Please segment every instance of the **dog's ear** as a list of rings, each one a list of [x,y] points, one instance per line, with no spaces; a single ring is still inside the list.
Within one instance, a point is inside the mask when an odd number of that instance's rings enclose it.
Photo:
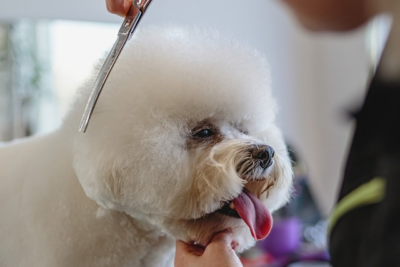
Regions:
[[[120,179],[121,173],[120,163],[116,161],[120,158],[114,153],[116,153],[114,148],[105,148],[106,144],[101,142],[97,142],[96,138],[90,138],[86,136],[76,138],[73,154],[73,167],[80,183],[87,196],[95,201],[100,205],[106,208],[113,209],[120,203],[123,184],[123,180]]]
[[[185,138],[179,125],[172,123],[161,116],[151,114],[135,125],[135,129],[141,130],[131,131],[131,126],[125,121],[120,123],[120,127],[116,130],[108,124],[101,120],[106,115],[98,114],[91,122],[91,127],[87,133],[74,135],[73,154],[73,167],[76,175],[83,189],[88,197],[94,200],[103,207],[127,212],[149,212],[149,207],[152,206],[152,212],[163,212],[171,201],[172,190],[177,190],[180,185],[177,180],[188,175],[182,175],[188,167],[185,145]]]

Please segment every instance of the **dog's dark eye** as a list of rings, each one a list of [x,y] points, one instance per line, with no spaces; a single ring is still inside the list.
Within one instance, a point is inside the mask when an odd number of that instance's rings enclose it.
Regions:
[[[208,129],[203,129],[199,131],[194,134],[194,137],[201,138],[206,138],[210,137],[215,133],[212,130]]]

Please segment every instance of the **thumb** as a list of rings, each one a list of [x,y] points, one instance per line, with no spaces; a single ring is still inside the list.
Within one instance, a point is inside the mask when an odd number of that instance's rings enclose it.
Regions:
[[[232,243],[233,237],[231,232],[227,231],[223,231],[213,236],[211,243],[215,243],[229,245]]]
[[[235,243],[233,240],[232,232],[224,231],[214,235],[209,245],[206,248],[206,252],[211,250],[215,250],[219,251],[223,250],[228,251],[232,250],[233,247],[234,249]]]
[[[191,254],[189,248],[188,244],[182,241],[178,240],[176,242],[176,249],[174,262],[174,266],[177,267],[182,267],[186,266],[192,261],[195,256]]]
[[[204,255],[206,257],[216,264],[215,266],[224,267],[243,267],[237,255],[233,249],[237,245],[233,238],[232,232],[225,231],[215,235],[212,239],[211,243],[207,246],[205,250]]]

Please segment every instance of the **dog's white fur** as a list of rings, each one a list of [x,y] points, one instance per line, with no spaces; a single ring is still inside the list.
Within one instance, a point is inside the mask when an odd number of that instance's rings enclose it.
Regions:
[[[0,147],[0,266],[169,266],[173,263],[175,238],[206,245],[216,232],[231,228],[239,252],[255,244],[248,228],[241,219],[232,218],[214,211],[220,208],[222,202],[231,200],[241,192],[244,186],[262,199],[271,212],[286,203],[289,197],[292,177],[290,162],[281,133],[274,123],[276,105],[271,93],[268,67],[262,55],[211,30],[150,27],[137,32],[125,48],[116,64],[100,97],[86,134],[78,133],[77,128],[94,81],[94,76],[83,86],[60,129],[46,136],[29,138]],[[248,155],[248,146],[266,144],[275,149],[274,164],[266,171],[255,168],[246,182],[237,172],[238,166]],[[194,130],[210,127],[219,132],[219,140],[200,141],[193,138]],[[268,191],[266,186],[273,185]]]

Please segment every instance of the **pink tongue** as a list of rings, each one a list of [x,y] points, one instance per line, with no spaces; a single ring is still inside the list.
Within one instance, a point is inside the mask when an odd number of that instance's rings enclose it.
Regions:
[[[247,224],[250,230],[253,237],[257,240],[265,238],[269,233],[272,227],[272,217],[270,213],[260,200],[248,190],[245,187],[243,191],[236,199],[232,200],[236,210],[245,223]]]

